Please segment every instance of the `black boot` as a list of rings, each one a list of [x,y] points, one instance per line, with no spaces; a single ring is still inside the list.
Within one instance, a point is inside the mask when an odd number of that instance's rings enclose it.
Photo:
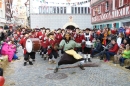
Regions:
[[[85,58],[84,60],[85,64],[87,62],[87,58]]]
[[[57,67],[54,71],[54,73],[57,73],[58,72],[58,68]]]
[[[44,57],[44,60],[46,60],[46,57]]]
[[[80,66],[79,64],[80,69],[85,70],[85,69],[81,63]]]
[[[88,58],[88,62],[92,62],[90,58]]]
[[[28,65],[27,64],[27,62],[24,62],[24,66]]]
[[[43,56],[45,55],[41,55],[41,58],[45,57]]]
[[[30,65],[34,65],[33,64],[30,60],[29,63]]]
[[[125,68],[130,70],[130,66],[126,67]]]

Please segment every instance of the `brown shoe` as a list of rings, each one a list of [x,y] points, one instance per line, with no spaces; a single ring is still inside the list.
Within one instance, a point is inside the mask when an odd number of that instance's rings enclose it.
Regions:
[[[55,64],[56,64],[56,61],[53,60],[52,62]]]
[[[53,62],[54,61],[49,61],[49,64],[52,64]]]

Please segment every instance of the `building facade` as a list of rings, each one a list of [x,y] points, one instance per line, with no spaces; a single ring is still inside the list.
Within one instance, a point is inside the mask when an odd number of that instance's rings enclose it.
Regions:
[[[12,15],[13,13],[11,9],[12,9],[12,6],[13,0],[5,0],[5,12],[6,24],[11,24],[12,22],[11,23]]]
[[[6,24],[5,13],[5,0],[0,0],[0,26],[4,26],[5,22]]]
[[[66,29],[78,27],[82,29],[84,29],[88,27],[89,28],[91,28],[92,27],[91,22],[91,14],[90,14],[91,12],[90,7],[88,7],[85,5],[72,6],[70,5],[67,6],[66,4],[58,5],[51,4],[45,5],[45,4],[37,6],[39,7],[34,7],[34,3],[37,4],[36,2],[30,1],[30,11],[29,15],[30,20],[30,24],[31,28],[39,28],[44,27],[48,28],[53,29],[61,28]],[[37,10],[34,9],[39,9]]]
[[[25,0],[24,1],[22,0],[14,0],[13,3],[13,8],[12,9],[13,13],[12,17],[13,15],[13,21],[12,21],[15,26],[19,26],[20,25],[24,27],[27,25],[27,21],[26,10],[26,6],[24,5],[25,1],[24,3]]]
[[[123,26],[125,26],[130,27],[130,0],[91,0],[91,19],[93,27],[93,28],[97,28],[98,30],[98,28],[103,29],[104,27],[115,28],[119,28]]]

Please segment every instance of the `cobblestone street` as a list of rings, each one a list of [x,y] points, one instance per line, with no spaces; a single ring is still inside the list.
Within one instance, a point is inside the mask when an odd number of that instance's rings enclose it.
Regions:
[[[63,73],[67,75],[67,77],[63,79],[48,79],[44,77],[48,74],[53,74],[53,70],[48,70],[48,68],[55,68],[56,65],[50,64],[48,64],[48,62],[43,60],[39,54],[37,53],[36,57],[36,61],[32,63],[34,63],[34,65],[31,65],[23,66],[23,62],[22,51],[21,49],[17,50],[19,51],[18,56],[22,58],[20,60],[14,61],[10,63],[8,69],[7,67],[4,73],[4,76],[6,80],[5,86],[130,86],[130,71],[124,70],[118,67],[112,66],[106,63],[102,62],[101,63],[98,59],[92,59],[92,61],[98,63],[100,62],[101,64],[101,66],[99,67],[85,67],[85,70],[82,70],[77,67],[77,68],[60,69],[58,73],[57,74]],[[60,66],[62,67],[71,66],[73,65],[63,65],[65,66]],[[74,65],[76,65],[75,63]]]

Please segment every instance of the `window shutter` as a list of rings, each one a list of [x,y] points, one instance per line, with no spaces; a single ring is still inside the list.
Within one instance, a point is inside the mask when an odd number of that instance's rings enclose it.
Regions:
[[[88,6],[88,14],[90,14],[90,8]]]
[[[94,16],[93,13],[93,9],[91,7],[91,15]]]
[[[118,9],[119,7],[119,0],[115,0],[115,8]]]
[[[106,12],[105,11],[105,3],[103,3],[102,6],[102,13]]]

